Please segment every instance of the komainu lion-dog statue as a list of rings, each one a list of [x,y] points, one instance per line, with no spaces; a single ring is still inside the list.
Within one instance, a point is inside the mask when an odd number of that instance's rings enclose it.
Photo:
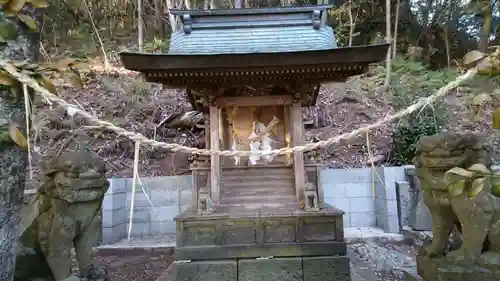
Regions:
[[[72,275],[73,259],[71,252],[74,248],[83,280],[96,281],[107,281],[107,273],[105,269],[91,263],[92,249],[99,235],[101,222],[101,203],[109,185],[105,175],[106,170],[103,160],[94,158],[91,152],[81,151],[67,151],[47,162],[39,189],[31,201],[22,211],[22,222],[20,228],[20,245],[16,260],[15,276],[14,281],[49,281],[80,280],[80,278]]]
[[[416,155],[413,161],[424,195],[424,202],[429,208],[432,218],[432,229],[433,237],[430,245],[426,245],[420,250],[417,262],[418,272],[427,281],[446,280],[468,280],[474,276],[479,277],[472,271],[481,270],[487,270],[489,275],[484,275],[485,280],[500,280],[500,199],[491,193],[491,181],[486,181],[483,190],[474,197],[468,196],[466,191],[458,195],[451,196],[449,182],[445,181],[445,173],[455,167],[466,169],[477,163],[489,168],[491,164],[487,148],[480,137],[472,134],[450,133],[442,133],[435,135],[422,137],[417,144]],[[454,229],[460,231],[462,242],[458,249],[448,252],[450,236]],[[460,181],[464,190],[470,188],[474,179]],[[455,269],[450,271],[440,268],[444,265],[453,265]],[[462,269],[458,270],[457,264],[463,265]]]

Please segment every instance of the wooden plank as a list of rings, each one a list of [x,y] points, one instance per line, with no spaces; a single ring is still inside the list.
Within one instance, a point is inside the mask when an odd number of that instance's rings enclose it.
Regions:
[[[213,203],[216,206],[219,200],[220,176],[220,156],[216,155],[211,155],[211,195]],[[220,150],[219,133],[219,111],[218,107],[212,105],[209,110],[210,120],[210,149],[214,151]]]
[[[295,189],[296,193],[297,203],[304,202],[304,195],[302,190],[305,183],[304,164],[304,158],[302,152],[295,152],[293,156],[293,166],[295,181]],[[290,111],[292,126],[292,134],[293,146],[303,145],[303,129],[301,109],[301,103],[293,103],[291,107],[291,113]]]
[[[289,95],[277,95],[273,96],[263,96],[241,97],[220,97],[216,99],[216,105],[222,107],[245,106],[254,106],[258,107],[263,106],[289,105],[291,105],[293,101],[292,97]]]

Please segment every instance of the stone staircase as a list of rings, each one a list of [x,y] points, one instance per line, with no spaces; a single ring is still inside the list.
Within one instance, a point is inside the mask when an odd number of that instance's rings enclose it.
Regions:
[[[287,209],[292,210],[297,208],[296,198],[294,186],[294,175],[291,167],[281,166],[274,166],[260,167],[247,167],[227,168],[222,171],[219,207],[224,209],[239,210],[250,210],[281,209]]]

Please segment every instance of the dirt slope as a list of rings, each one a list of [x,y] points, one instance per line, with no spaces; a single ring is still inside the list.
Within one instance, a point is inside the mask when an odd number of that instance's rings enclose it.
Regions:
[[[200,131],[179,130],[157,125],[171,114],[191,109],[180,90],[165,89],[160,85],[146,84],[139,75],[128,73],[104,74],[100,72],[94,72],[86,76],[86,89],[76,89],[65,86],[58,86],[59,96],[69,102],[79,105],[99,118],[113,123],[124,128],[164,142],[174,142],[189,146],[196,146]],[[35,141],[33,156],[35,176],[41,156],[81,144],[91,146],[93,151],[107,162],[110,169],[109,176],[124,177],[132,177],[133,145],[132,141],[95,127],[78,118],[64,117],[64,112],[37,102],[34,120],[35,127],[31,136]],[[349,132],[365,124],[372,123],[393,111],[391,106],[390,97],[375,90],[369,79],[356,78],[344,84],[330,84],[322,87],[316,109],[323,118],[324,128],[306,130],[307,141],[323,140],[339,134]],[[186,172],[187,156],[182,154],[173,155],[167,151],[143,147],[141,151],[140,174],[146,176],[154,176],[174,174]],[[367,166],[367,158],[366,136],[361,136],[327,148],[325,165],[332,168],[351,168]],[[488,118],[474,123],[467,115],[467,107],[461,92],[448,95],[445,102],[449,105],[450,123],[446,128],[452,130],[470,130],[488,135],[493,141],[497,138]],[[372,152],[380,164],[391,165],[384,160],[391,150],[391,126],[387,125],[371,132],[369,139]]]

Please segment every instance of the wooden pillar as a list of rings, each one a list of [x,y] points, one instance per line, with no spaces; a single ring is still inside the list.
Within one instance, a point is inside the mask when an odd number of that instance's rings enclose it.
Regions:
[[[284,106],[284,126],[285,138],[286,146],[287,148],[292,147],[292,129],[290,125],[291,121],[290,116],[291,107],[289,106]],[[290,165],[294,162],[292,160],[293,156],[291,155],[285,155],[285,161],[286,165]]]
[[[211,194],[212,200],[214,205],[217,206],[219,201],[220,177],[220,155],[211,155],[211,181],[210,179],[211,187]],[[211,105],[209,114],[210,116],[210,148],[212,151],[216,151],[220,150],[219,131],[219,111],[217,106]]]
[[[208,114],[204,114],[204,121],[205,129],[204,127],[205,135],[205,148],[209,150],[210,148],[210,119],[209,121],[210,115]]]
[[[303,203],[305,203],[304,198],[303,188],[305,183],[304,164],[304,158],[302,152],[295,152],[293,156],[293,166],[295,181],[295,186],[297,202],[299,206]],[[300,103],[294,102],[291,107],[290,115],[292,124],[292,134],[293,146],[303,145],[304,141],[303,134],[303,129],[302,116],[301,109],[302,107]]]

